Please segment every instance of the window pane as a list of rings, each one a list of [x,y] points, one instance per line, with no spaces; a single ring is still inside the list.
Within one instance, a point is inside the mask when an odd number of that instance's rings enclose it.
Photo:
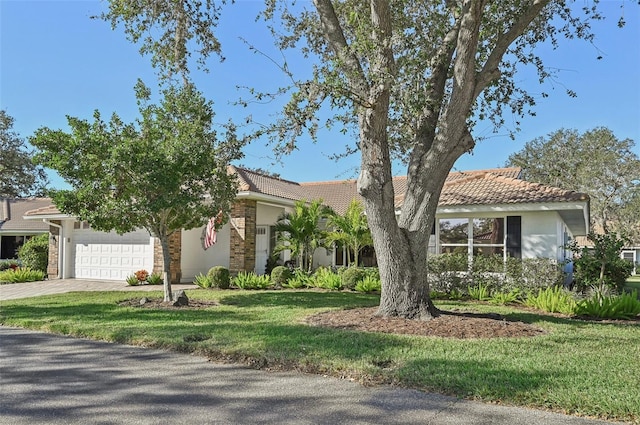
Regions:
[[[473,219],[473,242],[474,246],[484,244],[497,244],[504,245],[504,218],[488,218],[484,219]]]
[[[468,219],[442,219],[439,221],[440,239],[440,244],[468,244]]]

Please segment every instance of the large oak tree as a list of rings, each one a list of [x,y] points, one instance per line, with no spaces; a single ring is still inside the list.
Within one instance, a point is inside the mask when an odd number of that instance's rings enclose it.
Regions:
[[[522,167],[524,179],[589,194],[591,218],[593,229],[597,232],[615,231],[635,239],[639,238],[640,214],[634,205],[640,197],[640,158],[633,151],[634,141],[630,139],[618,139],[608,128],[600,127],[581,133],[576,130],[560,129],[544,137],[540,137],[526,143],[522,150],[509,156],[508,165]],[[635,219],[629,212],[635,208]]]
[[[382,279],[382,291],[379,314],[427,320],[439,313],[430,300],[426,268],[427,245],[440,194],[447,175],[457,159],[476,145],[472,133],[475,120],[490,119],[500,126],[504,108],[519,114],[527,114],[535,99],[517,85],[516,70],[521,65],[533,66],[542,81],[551,75],[533,49],[537,44],[548,41],[557,44],[562,37],[592,38],[587,21],[599,18],[596,1],[584,7],[582,17],[574,16],[573,2],[566,0],[313,0],[312,4],[296,4],[286,1],[268,0],[264,16],[275,21],[273,28],[280,49],[291,49],[313,62],[313,77],[307,80],[291,74],[290,98],[279,120],[260,132],[272,135],[279,150],[293,149],[299,136],[306,131],[314,137],[319,126],[318,112],[327,105],[335,115],[321,125],[340,123],[358,130],[355,150],[362,154],[358,190],[363,197]],[[215,14],[219,11],[213,1],[190,0],[168,3],[155,0],[113,0],[107,17],[115,24],[122,22],[130,37],[140,39],[141,29],[155,25],[159,36],[142,47],[162,65],[167,52],[173,52],[171,71],[186,69],[184,59],[189,46],[215,47],[216,38],[204,30],[203,9]],[[392,183],[392,158],[400,156],[407,162],[407,189],[399,212]]]

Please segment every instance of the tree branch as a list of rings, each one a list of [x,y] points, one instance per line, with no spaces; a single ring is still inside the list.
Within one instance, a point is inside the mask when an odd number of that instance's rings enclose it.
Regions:
[[[364,71],[358,59],[350,50],[334,8],[330,0],[314,0],[315,6],[320,18],[323,32],[326,39],[340,61],[340,67],[345,73],[352,87],[352,91],[361,99],[367,99],[368,83]]]
[[[540,13],[550,0],[534,0],[531,6],[526,12],[521,15],[519,20],[513,24],[509,30],[500,35],[497,40],[496,45],[490,54],[481,71],[478,72],[476,79],[476,85],[474,97],[478,97],[480,94],[489,83],[499,77],[500,73],[498,68],[503,57],[510,45],[520,36],[529,25]]]

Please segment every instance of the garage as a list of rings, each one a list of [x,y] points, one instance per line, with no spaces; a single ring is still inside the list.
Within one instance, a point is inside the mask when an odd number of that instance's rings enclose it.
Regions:
[[[87,229],[75,229],[72,234],[71,243],[71,249],[73,269],[73,277],[87,279],[112,280],[123,280],[136,271],[143,269],[151,272],[153,268],[153,240],[145,229],[120,235],[114,232],[100,232]]]

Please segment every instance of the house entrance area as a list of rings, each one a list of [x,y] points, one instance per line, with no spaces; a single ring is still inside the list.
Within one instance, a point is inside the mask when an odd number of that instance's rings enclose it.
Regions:
[[[73,277],[85,279],[116,280],[124,280],[128,276],[139,270],[144,269],[151,273],[153,266],[153,240],[146,231],[142,230],[121,235],[114,232],[99,232],[88,229],[77,229],[73,231],[71,242],[71,262],[73,266]]]

